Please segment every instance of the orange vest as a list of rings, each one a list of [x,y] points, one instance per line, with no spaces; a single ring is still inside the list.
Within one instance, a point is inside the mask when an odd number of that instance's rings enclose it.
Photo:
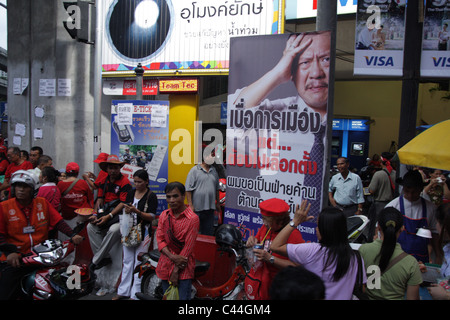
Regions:
[[[16,245],[18,249],[21,253],[26,253],[30,252],[31,247],[44,241],[48,238],[49,225],[50,221],[48,210],[48,202],[44,198],[38,197],[33,200],[32,207],[28,222],[25,214],[19,207],[15,199],[14,198],[0,203],[3,210],[4,219],[8,232],[6,235],[6,239],[7,243]],[[29,226],[34,226],[34,232],[30,233],[24,233],[24,228]]]

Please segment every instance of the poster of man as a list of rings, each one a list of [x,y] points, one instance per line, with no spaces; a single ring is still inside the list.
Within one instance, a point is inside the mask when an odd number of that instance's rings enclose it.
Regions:
[[[291,214],[304,198],[312,203],[311,214],[317,217],[321,207],[325,159],[328,90],[331,38],[329,31],[304,33],[232,38],[230,48],[230,65],[227,128],[227,198],[224,218],[225,222],[244,226],[249,231],[246,236],[252,235],[262,224],[258,206],[260,202],[276,196],[289,204]],[[309,227],[306,223],[300,227],[305,240],[316,241],[314,220]]]

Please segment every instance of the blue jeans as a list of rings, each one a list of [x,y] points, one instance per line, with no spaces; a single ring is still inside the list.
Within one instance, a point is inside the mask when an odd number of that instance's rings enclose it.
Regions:
[[[187,279],[185,280],[179,280],[178,282],[179,300],[191,300],[192,284],[192,279]],[[169,287],[169,282],[166,280],[162,280],[162,287],[164,293]]]

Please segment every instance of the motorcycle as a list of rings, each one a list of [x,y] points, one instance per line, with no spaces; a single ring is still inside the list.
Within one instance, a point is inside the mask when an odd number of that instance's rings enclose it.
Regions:
[[[218,227],[215,237],[216,250],[222,253],[227,253],[235,258],[236,265],[231,275],[225,283],[217,286],[208,286],[202,283],[199,278],[209,270],[210,266],[210,262],[196,261],[195,269],[195,273],[192,285],[193,299],[223,300],[236,300],[243,295],[243,282],[251,267],[247,258],[245,244],[242,238],[242,232],[234,226],[227,224],[223,224]],[[161,281],[157,276],[155,272],[160,254],[159,250],[153,250],[149,252],[140,254],[137,259],[142,262],[135,268],[135,273],[139,273],[139,277],[142,277],[141,288],[142,292],[135,295],[140,299],[145,300],[159,300],[163,298],[164,293],[162,289]]]
[[[95,282],[95,274],[90,272],[88,264],[81,264],[69,265],[62,260],[75,250],[75,246],[70,240],[62,241],[58,239],[50,239],[32,247],[30,253],[22,255],[21,264],[24,267],[31,267],[32,271],[24,275],[21,279],[17,294],[19,299],[45,300],[56,299],[77,299],[92,292]],[[16,247],[10,244],[0,245],[0,251],[17,251]],[[80,224],[77,228],[79,233],[85,224]]]
[[[224,210],[225,206],[226,194],[226,179],[224,178],[220,178],[219,181],[219,203],[221,210],[219,211],[215,211],[215,225],[218,226],[222,224],[223,222]]]
[[[369,242],[368,235],[368,230],[370,221],[366,216],[362,215],[354,215],[356,216],[351,216],[347,218],[347,228],[348,240],[350,245],[354,250],[358,250],[359,246],[362,244]]]
[[[195,272],[192,286],[193,286],[193,299],[227,300],[237,300],[246,299],[244,288],[244,281],[252,266],[252,262],[246,251],[253,249],[247,249],[243,240],[241,229],[229,224],[223,224],[218,227],[215,236],[216,249],[220,252],[227,253],[235,258],[235,267],[230,277],[226,280],[224,284],[217,286],[206,286],[198,279],[210,269],[210,263],[206,262],[196,261]],[[137,258],[141,263],[137,266],[134,272],[139,273],[139,277],[142,278],[141,287],[141,292],[135,295],[142,300],[161,300],[164,294],[161,283],[155,272],[159,258],[161,253],[157,250],[153,250],[147,253],[141,253]],[[350,245],[356,250],[363,243],[367,242],[366,234],[369,223],[369,219],[362,215],[349,217],[347,227],[348,237]]]

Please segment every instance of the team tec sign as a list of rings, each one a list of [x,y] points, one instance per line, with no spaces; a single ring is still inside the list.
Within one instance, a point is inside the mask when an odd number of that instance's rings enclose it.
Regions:
[[[198,79],[171,79],[169,80],[159,80],[159,92],[162,93],[173,93],[180,92],[178,93],[192,92],[190,93],[198,92]]]

